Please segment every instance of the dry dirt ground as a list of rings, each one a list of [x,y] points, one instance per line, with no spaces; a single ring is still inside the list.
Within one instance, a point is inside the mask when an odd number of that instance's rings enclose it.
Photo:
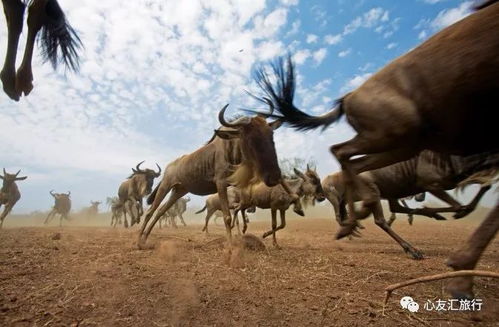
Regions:
[[[483,216],[483,210],[473,219],[439,222],[416,218],[412,227],[402,218],[394,224],[394,229],[425,254],[427,258],[421,261],[409,260],[400,247],[371,222],[365,221],[361,239],[335,241],[333,237],[337,227],[331,220],[312,218],[290,218],[286,229],[277,234],[282,250],[273,249],[270,239],[265,241],[267,251],[253,252],[235,247],[230,257],[224,247],[222,226],[211,225],[209,236],[201,232],[200,221],[187,214],[188,226],[177,229],[155,229],[149,241],[154,247],[149,250],[138,250],[136,246],[137,229],[112,228],[105,226],[110,218],[105,215],[90,221],[80,217],[65,227],[41,227],[41,219],[8,217],[4,229],[0,231],[0,326],[285,326],[499,326],[499,280],[476,278],[476,296],[483,300],[483,310],[477,313],[420,311],[413,314],[400,308],[399,301],[402,296],[411,296],[422,306],[426,300],[448,299],[444,281],[420,284],[395,291],[382,315],[383,290],[387,285],[416,277],[448,271],[444,264],[449,253],[463,244]],[[495,240],[489,247],[477,268],[484,270],[499,271],[499,241]],[[250,223],[249,232],[259,236],[270,226],[266,212],[259,211]],[[83,222],[101,226],[79,226]],[[39,227],[18,227],[35,224]],[[321,216],[329,217],[329,211]]]

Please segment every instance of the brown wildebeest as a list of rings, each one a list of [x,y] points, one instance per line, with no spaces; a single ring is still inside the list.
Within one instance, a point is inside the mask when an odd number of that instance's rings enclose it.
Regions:
[[[221,205],[220,200],[218,194],[213,194],[208,196],[205,202],[205,206],[194,214],[198,214],[207,210],[207,213],[205,219],[205,225],[202,230],[208,233],[208,224],[210,219],[213,214],[217,215],[218,212],[221,212]],[[227,187],[227,193],[228,199],[229,209],[232,210],[239,204],[240,200],[240,190],[233,186]],[[256,211],[254,206],[245,211],[247,212],[252,212]],[[222,215],[223,218],[223,212]]]
[[[462,205],[445,191],[456,188],[462,180],[474,175],[477,171],[492,170],[496,172],[499,164],[499,155],[475,155],[466,157],[445,155],[425,150],[412,159],[374,170],[361,173],[359,177],[367,185],[378,193],[381,198],[388,200],[392,212],[420,215],[426,216],[440,220],[446,220],[437,212],[455,212],[454,218],[460,218],[464,217],[473,211],[482,197],[491,187],[490,183],[484,183],[474,199],[467,205]],[[338,223],[342,225],[346,219],[345,201],[346,187],[344,172],[337,172],[326,177],[322,183],[326,196],[333,206]],[[427,191],[452,206],[441,208],[421,208],[413,209],[401,206],[397,199]],[[375,223],[398,242],[406,252],[410,254],[415,259],[423,259],[422,253],[413,247],[390,228],[384,218],[380,202],[379,209],[374,212]],[[359,194],[353,191],[354,201],[361,200]]]
[[[188,226],[187,225],[184,220],[182,215],[187,209],[187,204],[190,200],[189,196],[184,198],[181,198],[177,200],[163,216],[159,221],[159,226],[161,229],[161,220],[164,220],[166,227],[169,223],[173,228],[177,228],[176,219],[176,217],[179,217],[181,222],[184,226]]]
[[[18,101],[22,93],[27,96],[33,88],[33,77],[31,64],[35,41],[38,33],[41,29],[40,41],[43,56],[45,61],[50,61],[54,69],[62,60],[66,67],[74,71],[78,71],[79,57],[78,50],[82,45],[79,37],[67,21],[64,13],[56,0],[2,0],[8,31],[8,39],[7,50],[4,65],[0,75],[4,91],[11,99]],[[27,21],[28,29],[27,40],[23,60],[16,74],[16,61],[19,39],[23,26],[24,11],[27,3],[29,3]]]
[[[145,161],[141,161],[134,170],[132,167],[133,174],[128,177],[128,179],[121,184],[118,191],[118,196],[120,201],[124,208],[124,215],[125,227],[129,227],[126,216],[127,212],[131,215],[131,227],[136,223],[140,223],[140,218],[143,213],[143,197],[151,193],[152,187],[155,179],[161,175],[161,169],[157,163],[158,173],[151,169],[140,169],[140,165]]]
[[[88,217],[96,217],[98,213],[98,206],[102,203],[98,201],[90,201],[91,205],[92,206],[87,207],[82,210],[82,214],[86,215]]]
[[[123,204],[119,201],[118,197],[107,197],[106,202],[106,204],[110,207],[112,216],[111,217],[111,226],[116,227],[117,224],[121,224],[122,223],[121,219],[124,213],[124,208]]]
[[[364,205],[372,211],[379,210],[379,196],[357,177],[359,173],[384,167],[410,158],[425,149],[448,154],[465,155],[499,151],[499,133],[496,116],[499,100],[499,2],[487,1],[478,11],[439,32],[416,48],[396,59],[372,76],[358,88],[340,99],[335,109],[321,116],[311,116],[293,106],[295,83],[294,66],[289,58],[286,70],[282,61],[273,66],[277,82],[275,89],[263,68],[256,73],[257,81],[280,113],[280,118],[298,129],[313,129],[321,126],[325,128],[344,115],[357,134],[352,140],[331,146],[331,151],[340,163],[347,179],[348,190],[357,190]],[[480,255],[470,256],[471,250],[475,246],[469,243],[469,251],[461,250],[448,264],[456,270],[475,266]],[[351,234],[355,231],[357,215],[353,203],[353,196],[348,196],[349,220],[338,232],[337,239]],[[492,239],[498,230],[479,228],[483,239]],[[469,289],[452,290],[454,295],[471,294],[471,283],[466,283]],[[483,251],[485,246],[472,254]]]
[[[62,226],[62,222],[63,218],[69,221],[69,213],[71,209],[71,201],[70,196],[71,192],[65,193],[55,193],[51,189],[50,194],[55,198],[55,203],[52,209],[46,218],[44,224],[48,224],[53,217],[57,214],[61,215],[60,216],[60,226]]]
[[[178,158],[167,166],[162,181],[148,198],[148,204],[152,204],[146,214],[139,237],[139,247],[143,246],[156,222],[179,198],[190,192],[197,195],[206,195],[218,192],[223,213],[229,247],[232,247],[231,220],[226,189],[230,182],[238,186],[246,186],[254,180],[262,179],[266,185],[273,186],[282,182],[281,172],[277,160],[273,138],[273,131],[281,125],[279,120],[269,123],[261,116],[249,117],[242,117],[232,122],[227,122],[224,117],[227,105],[220,110],[218,118],[222,127],[216,130],[208,143],[192,153]],[[172,192],[168,200],[156,214],[151,224],[147,225],[150,219],[166,195],[171,191]]]
[[[279,249],[276,239],[276,232],[281,229],[285,228],[286,223],[285,216],[286,211],[294,201],[288,193],[283,189],[281,185],[270,187],[262,183],[251,185],[249,190],[243,190],[241,193],[241,200],[239,204],[235,209],[235,219],[237,219],[237,212],[242,211],[244,225],[243,230],[244,234],[247,228],[244,213],[245,209],[251,206],[255,206],[262,209],[271,209],[271,219],[272,229],[263,234],[263,238],[273,235],[273,245]],[[320,179],[315,170],[310,169],[308,165],[305,174],[294,168],[294,171],[298,178],[290,179],[286,178],[285,180],[290,189],[302,199],[309,198],[320,201],[324,201],[325,197],[322,187]],[[294,211],[303,216],[304,214],[300,207],[295,207]],[[277,227],[277,212],[279,209],[281,222]]]
[[[21,196],[19,190],[15,181],[25,180],[28,176],[18,177],[20,170],[15,174],[10,174],[6,172],[5,167],[3,170],[3,177],[1,174],[0,177],[3,181],[2,187],[0,191],[0,207],[4,204],[4,209],[0,217],[0,228],[2,228],[3,222]]]

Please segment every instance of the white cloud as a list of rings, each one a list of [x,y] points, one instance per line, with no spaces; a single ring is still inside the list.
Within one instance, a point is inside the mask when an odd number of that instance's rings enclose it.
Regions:
[[[389,12],[383,8],[377,7],[378,8],[373,8],[367,12],[362,15],[357,17],[344,27],[343,35],[350,34],[354,32],[359,28],[363,27],[364,28],[371,28],[378,25],[379,23],[389,21]]]
[[[326,35],[324,38],[324,42],[330,45],[334,45],[339,43],[342,39],[342,35],[341,34],[338,34],[334,35]]]
[[[462,3],[456,8],[446,9],[440,12],[437,16],[431,23],[431,27],[438,30],[448,26],[460,20],[470,14],[473,3],[472,1],[467,1]]]
[[[299,1],[300,0],[280,0],[281,3],[285,5],[291,6],[298,5]]]
[[[372,76],[372,73],[365,73],[360,75],[356,75],[345,83],[341,90],[342,94],[352,90],[357,88],[361,85],[371,76]]]
[[[421,31],[418,35],[418,39],[425,39],[427,36],[427,32],[425,30]]]
[[[306,43],[310,44],[312,43],[316,43],[318,39],[318,36],[314,34],[308,34],[306,39]]]
[[[391,43],[389,43],[386,47],[386,49],[392,49],[396,47],[397,45],[397,43],[393,42]]]
[[[311,55],[311,51],[308,49],[302,49],[297,51],[296,51],[293,57],[294,62],[299,65],[304,63]]]
[[[314,52],[312,56],[314,61],[316,65],[320,65],[325,58],[327,54],[327,50],[326,48],[322,48]]]
[[[299,20],[297,20],[292,23],[291,28],[286,34],[286,36],[289,36],[297,34],[299,32],[301,24],[301,21]]]
[[[344,50],[339,52],[338,55],[338,57],[342,58],[348,56],[351,52],[351,48]]]
[[[435,4],[441,2],[448,1],[446,0],[423,0],[423,2],[430,4]]]

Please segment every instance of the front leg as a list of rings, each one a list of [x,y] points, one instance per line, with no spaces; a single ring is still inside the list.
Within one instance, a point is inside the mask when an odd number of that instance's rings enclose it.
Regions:
[[[218,181],[216,184],[219,197],[220,204],[223,215],[226,231],[227,241],[230,250],[232,247],[232,236],[231,229],[232,221],[229,207],[227,191],[227,183],[224,181]]]

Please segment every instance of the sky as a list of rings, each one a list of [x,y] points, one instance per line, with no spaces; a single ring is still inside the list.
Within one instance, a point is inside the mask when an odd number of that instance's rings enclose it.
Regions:
[[[106,197],[116,195],[118,187],[139,161],[146,160],[143,167],[165,166],[179,156],[194,151],[207,141],[218,124],[216,115],[223,105],[229,103],[228,115],[236,115],[241,108],[260,108],[244,91],[258,91],[250,76],[253,68],[278,56],[291,53],[297,65],[298,81],[296,101],[299,107],[313,114],[320,114],[330,109],[336,98],[359,86],[371,75],[395,58],[415,47],[436,32],[469,14],[472,2],[452,0],[358,0],[224,0],[144,0],[130,1],[108,0],[58,0],[69,21],[84,43],[79,74],[74,74],[61,67],[55,72],[48,63],[42,64],[39,48],[34,51],[34,91],[16,103],[0,92],[0,165],[12,173],[20,169],[29,178],[18,183],[22,196],[13,213],[28,213],[35,210],[48,210],[54,203],[48,191],[72,192],[73,209],[78,210],[93,200],[104,201]],[[338,164],[328,151],[329,146],[352,137],[354,133],[344,120],[323,132],[300,133],[284,126],[275,132],[278,156],[284,158],[299,157],[316,162],[319,174],[323,176],[338,170]],[[0,56],[5,56],[7,33],[4,21],[0,30]],[[194,204],[199,205],[204,199],[191,196]],[[21,41],[20,51],[24,51],[25,29]]]

